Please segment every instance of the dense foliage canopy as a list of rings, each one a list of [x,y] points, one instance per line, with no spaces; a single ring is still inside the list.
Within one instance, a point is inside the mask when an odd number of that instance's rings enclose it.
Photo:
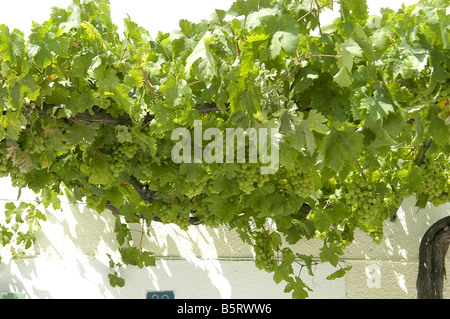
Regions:
[[[41,24],[35,22],[28,38],[20,31],[0,24],[0,177],[9,176],[16,187],[30,189],[40,196],[41,205],[59,208],[58,195],[65,194],[75,202],[86,201],[90,208],[99,212],[109,209],[115,214],[121,261],[111,259],[110,284],[121,286],[120,265],[152,266],[156,262],[154,256],[134,243],[128,225],[135,223],[171,222],[185,229],[200,224],[216,227],[223,225],[238,232],[244,242],[254,246],[257,267],[271,273],[277,283],[283,282],[295,298],[306,298],[308,289],[293,270],[293,263],[298,262],[309,267],[315,262],[328,262],[337,267],[344,248],[352,243],[356,229],[366,232],[378,243],[383,237],[383,221],[394,216],[403,199],[415,195],[418,208],[430,203],[436,206],[449,202],[450,109],[449,104],[449,6],[446,0],[421,0],[415,5],[398,10],[382,9],[379,16],[369,16],[365,0],[237,0],[228,11],[216,10],[209,19],[197,23],[181,20],[177,31],[160,34],[153,40],[147,30],[126,18],[123,36],[112,21],[108,0],[75,0],[67,9],[54,8],[49,19]],[[204,129],[217,128],[224,132],[228,128],[277,128],[279,168],[275,174],[260,174],[261,163],[173,163],[171,152],[176,142],[170,136],[179,126],[192,131],[199,119]],[[46,218],[37,204],[5,205],[6,224],[0,226],[0,245],[32,246],[40,222]],[[323,246],[315,257],[294,253],[291,245],[317,237],[323,240]],[[320,13],[338,4],[341,15],[330,25],[320,25]],[[348,269],[340,267],[329,279],[342,277]],[[28,231],[21,231],[17,224],[28,224]]]

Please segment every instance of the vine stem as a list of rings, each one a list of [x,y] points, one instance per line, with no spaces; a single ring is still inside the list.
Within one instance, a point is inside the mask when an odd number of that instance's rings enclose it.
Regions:
[[[363,171],[362,170],[361,166],[360,165],[359,160],[356,160],[357,165],[359,170],[363,177],[366,182],[367,182],[367,179]]]
[[[333,4],[339,1],[340,0],[334,0],[322,6],[319,3],[317,8],[314,8],[312,9],[296,21],[298,22],[302,21],[305,18],[311,14],[316,11],[320,11],[320,10]]]
[[[406,86],[412,91],[425,102],[427,101],[421,94],[407,83],[404,78],[401,78],[398,82],[398,83],[402,83]]]
[[[120,65],[122,62],[124,58],[126,51],[128,51],[129,39],[127,36],[127,41],[122,53],[120,60],[118,64]]]
[[[321,7],[319,2],[317,1],[319,0],[315,0],[315,1],[317,5],[318,10],[317,11],[317,19],[318,23],[319,33],[322,34],[322,31],[320,21],[320,13]]]
[[[298,261],[299,260],[294,260],[294,262],[298,264],[300,267],[300,268],[298,275],[299,279],[301,275],[301,273],[304,267],[310,267],[314,266],[315,267],[314,272],[315,274],[316,267],[322,263],[315,261],[317,262],[313,262],[310,264],[304,264]]]
[[[283,75],[280,79],[282,81],[283,81],[291,77],[295,74],[296,74],[298,70],[300,67],[300,63],[305,60],[312,57],[321,57],[338,58],[342,57],[341,55],[337,55],[319,54],[307,54],[306,56],[300,57],[298,51],[296,52],[297,62],[294,68],[287,73]]]
[[[152,85],[148,78],[147,74],[146,73],[142,67],[140,67],[141,72],[144,78],[144,81],[149,88],[150,90],[150,92],[154,98],[157,98],[158,96],[156,88]]]
[[[230,23],[229,25],[230,29],[236,42],[237,48],[237,55],[240,56],[241,56],[241,51],[238,39]]]

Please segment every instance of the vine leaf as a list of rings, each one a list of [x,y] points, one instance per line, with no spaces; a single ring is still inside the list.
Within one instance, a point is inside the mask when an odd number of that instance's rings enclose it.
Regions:
[[[382,93],[376,90],[373,97],[367,97],[361,100],[360,104],[360,108],[367,110],[369,114],[372,118],[376,120],[380,120],[387,117],[389,114],[394,112],[394,107],[390,101],[380,94]]]
[[[325,279],[329,280],[333,280],[341,278],[349,271],[352,269],[352,266],[348,266],[344,268],[342,268],[331,274]]]
[[[326,118],[315,110],[312,110],[309,114],[307,119],[303,119],[303,114],[300,114],[294,126],[294,130],[292,134],[292,138],[289,139],[293,147],[299,151],[306,147],[306,148],[311,155],[315,153],[317,147],[316,140],[313,131],[322,134],[327,134]]]
[[[133,136],[129,130],[128,127],[122,125],[118,125],[120,126],[117,126],[117,138],[119,143],[123,143],[127,142],[132,143],[133,141]]]
[[[5,220],[7,224],[9,224],[14,216],[17,223],[23,223],[22,216],[24,212],[24,210],[28,207],[28,203],[20,203],[18,207],[17,208],[13,202],[5,204]]]
[[[358,133],[353,125],[345,124],[337,128],[332,129],[329,135],[326,135],[318,149],[325,165],[337,173],[339,173],[345,166],[358,158],[363,149],[363,135]]]
[[[353,57],[350,53],[344,46],[340,46],[338,51],[342,55],[338,59],[338,66],[340,69],[338,73],[333,78],[336,83],[340,86],[345,88],[351,86],[353,82],[352,74],[353,64]]]
[[[15,141],[19,138],[22,124],[23,124],[21,116],[19,113],[8,110],[5,115],[0,113],[0,141],[4,139],[8,136]]]
[[[292,297],[295,299],[305,299],[309,296],[307,291],[313,291],[298,277],[294,277],[296,278],[289,277],[288,282],[287,286],[286,284],[285,292],[292,292]]]
[[[125,280],[119,276],[117,272],[113,273],[115,274],[108,274],[109,282],[112,288],[113,287],[124,287],[125,285]]]
[[[187,57],[185,67],[185,75],[189,78],[191,74],[191,69],[195,62],[202,58],[199,66],[200,74],[198,74],[202,79],[206,79],[211,80],[214,76],[218,76],[218,70],[213,56],[209,47],[214,40],[214,36],[208,31],[198,43],[191,54]]]
[[[328,262],[335,267],[336,267],[339,261],[339,255],[343,255],[343,251],[339,246],[338,244],[334,243],[331,243],[328,245],[325,244],[320,250],[321,251],[319,255],[322,262]]]

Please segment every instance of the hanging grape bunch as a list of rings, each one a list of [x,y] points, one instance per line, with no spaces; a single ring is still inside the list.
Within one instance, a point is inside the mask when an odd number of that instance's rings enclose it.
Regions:
[[[27,185],[25,177],[25,173],[24,175],[17,167],[12,167],[9,171],[12,184],[12,186],[16,187],[21,188],[25,187]]]
[[[263,174],[260,173],[260,169],[257,165],[243,164],[242,163],[241,168],[237,173],[237,180],[239,187],[244,193],[248,195],[252,193],[257,187],[262,187],[270,179],[269,175]]]
[[[183,182],[187,184],[187,190],[185,194],[188,198],[192,198],[202,193],[204,189],[208,183],[209,179],[209,176],[205,174],[202,178],[193,180],[190,180]]]
[[[258,269],[265,270],[269,272],[273,271],[274,265],[275,260],[273,259],[275,254],[272,240],[269,231],[266,230],[258,232],[254,232],[253,236],[254,240],[254,246],[253,246],[255,254],[255,264]]]
[[[119,177],[122,172],[124,171],[128,164],[129,160],[133,158],[136,154],[140,147],[136,144],[126,143],[124,144],[112,144],[107,146],[104,151],[106,154],[110,154],[112,156],[112,160],[110,163],[110,168],[113,173],[114,177]]]
[[[178,226],[183,230],[187,230],[190,225],[190,216],[191,208],[189,204],[189,200],[185,197],[177,198],[171,200],[166,200],[161,203],[161,207],[158,215],[159,215],[162,223],[167,224],[174,224]]]
[[[296,195],[300,197],[305,198],[311,195],[311,193],[315,190],[314,175],[314,170],[308,170],[304,172],[299,170],[296,171],[286,171],[285,178],[281,179],[280,184],[287,190],[292,192]]]
[[[100,213],[104,210],[103,199],[101,196],[95,194],[91,191],[86,191],[85,197],[86,195],[86,204],[87,208],[92,209]]]
[[[0,160],[0,178],[7,177],[9,174],[9,170],[5,159],[1,159],[3,160]]]
[[[383,199],[375,190],[373,185],[369,183],[370,177],[369,172],[365,171],[363,176],[359,173],[354,173],[349,175],[343,188],[344,197],[347,205],[355,218],[358,225],[367,225],[375,221],[379,214],[382,207]]]
[[[205,225],[214,228],[216,228],[220,226],[221,220],[219,217],[210,212],[210,211],[207,206],[205,201],[208,195],[204,194],[199,194],[201,195],[196,196],[192,199],[193,211],[195,211],[195,214],[198,219]]]
[[[421,168],[420,172],[424,179],[425,188],[418,192],[428,196],[428,201],[434,204],[436,207],[447,202],[449,197],[450,176],[444,172],[440,163],[426,157],[420,167]]]

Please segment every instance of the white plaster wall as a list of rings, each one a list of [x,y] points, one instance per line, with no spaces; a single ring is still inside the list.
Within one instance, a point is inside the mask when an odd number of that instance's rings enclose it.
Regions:
[[[284,293],[284,284],[277,285],[272,279],[272,275],[257,269],[254,264],[252,251],[248,245],[244,245],[237,235],[222,228],[212,230],[203,226],[191,227],[187,233],[174,226],[155,223],[150,231],[151,237],[143,237],[143,247],[153,252],[158,258],[157,266],[141,269],[131,266],[124,269],[121,274],[126,281],[126,286],[122,288],[111,288],[107,276],[111,272],[108,263],[107,253],[114,255],[117,246],[114,230],[115,217],[107,211],[101,214],[90,211],[83,205],[72,205],[66,201],[62,206],[62,211],[47,210],[47,221],[42,223],[42,230],[28,258],[21,260],[11,260],[9,251],[0,250],[3,260],[0,264],[0,292],[25,293],[27,298],[131,298],[144,299],[147,291],[173,290],[176,298],[199,299],[205,298],[268,299],[288,299],[291,295]],[[310,294],[310,298],[345,298],[345,278],[326,282],[325,277],[336,270],[330,265],[326,264],[316,267],[316,277],[310,277],[305,269],[301,273],[305,283],[315,291]],[[4,203],[9,201],[16,202],[17,189],[10,187],[8,179],[1,179],[0,184],[0,217],[4,208]],[[32,192],[24,190],[20,200],[33,201],[36,197]],[[140,224],[132,228],[136,239],[140,241]]]
[[[112,288],[109,284],[107,277],[109,270],[107,260],[79,255],[61,258],[49,257],[42,256],[0,266],[0,287],[1,291],[25,293],[26,298],[39,299],[146,299],[146,291],[174,291],[175,298],[184,299],[287,299],[291,297],[283,292],[284,287],[273,282],[271,276],[256,269],[253,261],[245,260],[201,260],[191,261],[164,259],[158,261],[156,267],[141,269],[135,267],[126,269],[123,273],[126,283],[125,288]],[[316,291],[309,296],[313,298],[345,298],[345,285],[337,281],[329,284],[309,277],[305,277],[305,282]],[[319,271],[323,276],[331,270],[326,267],[320,267]]]
[[[28,298],[145,298],[146,291],[174,290],[176,298],[291,298],[283,292],[285,286],[274,284],[271,275],[257,269],[254,265],[252,249],[239,239],[238,235],[223,228],[209,229],[203,226],[191,227],[187,233],[177,227],[155,223],[149,232],[151,236],[142,238],[143,247],[155,253],[158,258],[157,266],[142,270],[136,267],[128,267],[121,273],[127,282],[124,288],[110,288],[107,276],[110,272],[106,253],[113,254],[117,246],[113,230],[115,218],[108,211],[101,214],[89,211],[84,205],[72,205],[63,199],[62,211],[48,211],[36,244],[31,251],[30,257],[23,260],[8,260],[9,252],[4,250],[0,252],[4,258],[0,268],[0,292],[14,292],[25,293]],[[417,277],[419,244],[424,233],[434,222],[450,214],[450,205],[437,208],[431,206],[419,211],[414,206],[414,198],[404,200],[396,222],[386,221],[384,241],[378,246],[365,233],[357,233],[354,244],[347,249],[342,259],[342,266],[350,265],[354,268],[343,278],[333,281],[326,281],[325,277],[336,270],[327,264],[315,268],[315,277],[310,277],[304,269],[301,274],[307,285],[313,289],[309,298],[416,298],[415,282]],[[17,200],[17,189],[11,188],[8,179],[1,179],[0,184],[0,217],[5,202]],[[322,242],[313,240],[299,242],[293,249],[300,253],[317,255]],[[22,191],[21,200],[33,201],[36,196],[28,191]],[[136,224],[133,228],[135,238],[140,241],[140,226]],[[450,297],[450,289],[446,289],[446,298]]]
[[[437,208],[430,204],[424,209],[419,210],[415,206],[415,198],[405,199],[402,206],[398,212],[398,218],[396,222],[385,221],[385,233],[381,245],[373,244],[367,235],[359,233],[355,239],[355,243],[346,251],[345,257],[346,263],[354,267],[346,276],[346,290],[347,298],[416,298],[417,293],[416,286],[418,267],[420,241],[429,227],[439,220],[450,215],[450,205],[448,204]],[[444,298],[450,298],[450,284],[447,280],[447,289],[444,289]],[[447,256],[446,268],[450,270],[450,261]]]

